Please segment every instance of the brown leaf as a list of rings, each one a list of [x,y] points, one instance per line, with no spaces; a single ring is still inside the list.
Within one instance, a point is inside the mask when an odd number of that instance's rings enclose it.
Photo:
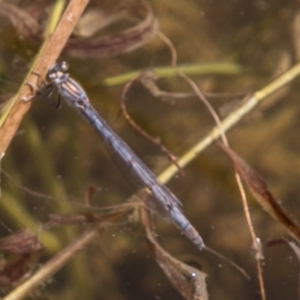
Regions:
[[[24,254],[33,252],[41,250],[43,246],[38,240],[36,236],[28,229],[23,229],[19,231],[6,237],[0,238],[0,251],[4,252],[15,253]]]
[[[25,229],[18,232],[8,236],[0,239],[0,251],[7,252],[9,253],[8,257],[5,262],[0,272],[0,285],[4,286],[11,286],[16,285],[24,278],[28,276],[31,272],[40,256],[41,250],[43,249],[43,245],[38,241],[36,236],[31,233],[29,229]]]
[[[103,37],[81,40],[83,39],[77,39],[69,40],[65,50],[74,57],[83,58],[96,58],[109,57],[129,52],[145,44],[157,34],[158,30],[158,23],[152,12],[151,8],[145,5],[139,7],[139,11],[147,14],[143,21],[132,27],[119,32],[115,34],[107,35]]]
[[[21,254],[11,254],[7,260],[4,267],[0,272],[0,286],[14,286],[16,285],[25,278],[29,276],[36,264],[40,256],[41,251],[31,252],[33,253]]]
[[[254,197],[258,202],[270,215],[281,223],[287,229],[290,234],[300,241],[300,229],[299,225],[287,212],[280,204],[270,191],[263,178],[249,165],[239,156],[231,149],[224,145],[219,142],[219,145],[223,151],[227,154],[230,159],[250,190]]]
[[[157,262],[168,278],[173,286],[176,288],[185,299],[194,300],[208,300],[208,295],[206,287],[205,279],[207,275],[203,272],[180,261],[173,257],[160,246],[156,240],[154,236],[152,223],[150,219],[149,212],[144,209],[143,212],[143,222],[145,226],[149,245],[154,255]]]

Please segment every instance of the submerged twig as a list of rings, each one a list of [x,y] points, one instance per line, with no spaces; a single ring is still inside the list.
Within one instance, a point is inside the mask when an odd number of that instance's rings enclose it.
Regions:
[[[193,92],[171,92],[165,91],[160,89],[156,82],[159,78],[160,77],[156,75],[154,71],[155,70],[148,70],[142,71],[140,75],[137,78],[146,89],[150,92],[153,97],[161,98],[163,100],[170,99],[172,100],[177,99],[184,99],[194,97],[197,95]],[[246,92],[223,93],[221,93],[203,92],[203,95],[208,98],[221,98],[238,97],[242,97],[246,96]],[[180,66],[176,67],[180,69]]]
[[[122,113],[128,123],[139,133],[154,144],[158,146],[167,156],[174,165],[177,166],[180,172],[183,173],[183,171],[178,164],[175,156],[161,143],[159,138],[154,138],[143,129],[132,119],[127,110],[126,103],[126,97],[129,90],[134,82],[139,80],[139,76],[126,84],[122,92],[121,99],[121,107]],[[142,73],[141,76],[143,76]]]

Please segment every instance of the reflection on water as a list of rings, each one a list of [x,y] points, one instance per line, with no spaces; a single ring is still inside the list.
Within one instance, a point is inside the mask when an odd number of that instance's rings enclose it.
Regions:
[[[88,200],[94,214],[101,206],[122,204],[132,193],[130,185],[117,169],[93,130],[65,105],[58,110],[46,100],[37,98],[10,146],[2,163],[2,168],[12,176],[13,180],[2,175],[1,190],[1,235],[46,222],[50,214],[66,213],[77,214],[87,211],[81,206]],[[298,44],[297,18],[298,3],[282,1],[187,1],[155,0],[150,3],[160,28],[173,42],[177,51],[179,65],[188,64],[231,63],[241,65],[244,71],[235,75],[211,73],[191,76],[205,93],[230,93],[255,91],[289,68],[297,59],[299,51]],[[208,275],[207,282],[210,299],[259,299],[254,257],[251,248],[251,241],[231,164],[217,146],[213,145],[200,154],[185,170],[185,175],[174,178],[168,186],[184,204],[184,213],[201,234],[206,245],[218,251],[244,268],[252,278],[249,282],[229,265],[206,252],[200,252],[171,225],[157,219],[158,241],[164,249],[183,262],[191,263]],[[182,299],[157,264],[148,246],[137,211],[104,231],[85,250],[54,276],[39,293],[47,296],[68,299]],[[262,174],[272,192],[297,219],[300,215],[297,204],[299,168],[298,107],[297,85],[293,84],[269,98],[244,120],[228,133],[230,144],[247,162]],[[91,101],[102,116],[157,175],[170,164],[159,149],[140,136],[118,115],[123,85],[105,86],[104,79],[140,69],[171,66],[170,51],[160,39],[154,37],[146,46],[118,56],[103,58],[76,59],[64,54],[63,59],[70,63],[70,72],[85,88]],[[215,123],[201,102],[195,98],[160,100],[138,83],[133,85],[127,96],[127,103],[130,114],[141,127],[160,139],[174,155],[180,156],[202,138]],[[255,230],[263,245],[265,259],[264,272],[265,286],[268,299],[296,299],[298,284],[298,271],[297,262],[289,248],[284,245],[265,247],[267,240],[287,235],[282,226],[265,213],[249,194],[250,208]],[[0,86],[0,97],[14,92],[23,78],[40,44],[38,39],[31,40],[18,35],[8,20],[1,16],[0,72],[7,82]],[[61,248],[72,241],[91,225],[59,226],[39,235],[49,250],[43,253],[43,260],[49,259]],[[192,92],[182,79],[172,76],[157,79],[156,84],[162,91],[184,93]],[[210,97],[210,101],[217,111],[229,106],[229,111],[243,102],[244,97],[234,93],[231,97]],[[37,18],[47,18],[47,3],[33,4],[29,1],[20,1],[18,6]],[[137,19],[125,18],[105,28],[103,36],[138,25]],[[106,1],[101,8],[97,2],[91,3],[92,10],[103,9],[114,17],[118,1]],[[93,185],[100,189],[91,197],[86,196],[87,188]],[[41,197],[23,190],[20,185],[53,198]]]

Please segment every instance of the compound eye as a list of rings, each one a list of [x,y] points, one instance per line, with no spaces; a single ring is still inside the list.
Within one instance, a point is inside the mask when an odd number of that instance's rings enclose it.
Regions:
[[[62,72],[66,72],[68,69],[68,64],[64,61],[62,62],[61,63],[61,67],[60,65],[61,69]]]
[[[58,65],[53,65],[48,71],[48,73],[47,77],[50,77],[48,76],[54,72],[56,72],[57,66]]]
[[[55,78],[55,74],[52,72],[51,72],[47,74],[47,78],[49,81],[53,81]]]

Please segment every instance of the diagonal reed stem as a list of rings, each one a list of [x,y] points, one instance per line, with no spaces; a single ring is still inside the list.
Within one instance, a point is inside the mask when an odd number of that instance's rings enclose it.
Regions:
[[[240,121],[243,117],[253,110],[255,107],[269,96],[278,90],[294,80],[296,77],[300,75],[300,62],[293,67],[284,73],[276,79],[267,85],[263,88],[255,92],[251,98],[243,105],[239,108],[234,111],[221,122],[222,130],[227,131]],[[195,158],[205,149],[221,136],[221,131],[219,126],[215,126],[208,134],[206,137],[205,137],[189,150],[178,159],[178,163],[180,167],[184,168],[188,164]],[[167,169],[160,174],[159,178],[160,182],[165,183],[169,181],[178,171],[175,165],[170,165]]]

